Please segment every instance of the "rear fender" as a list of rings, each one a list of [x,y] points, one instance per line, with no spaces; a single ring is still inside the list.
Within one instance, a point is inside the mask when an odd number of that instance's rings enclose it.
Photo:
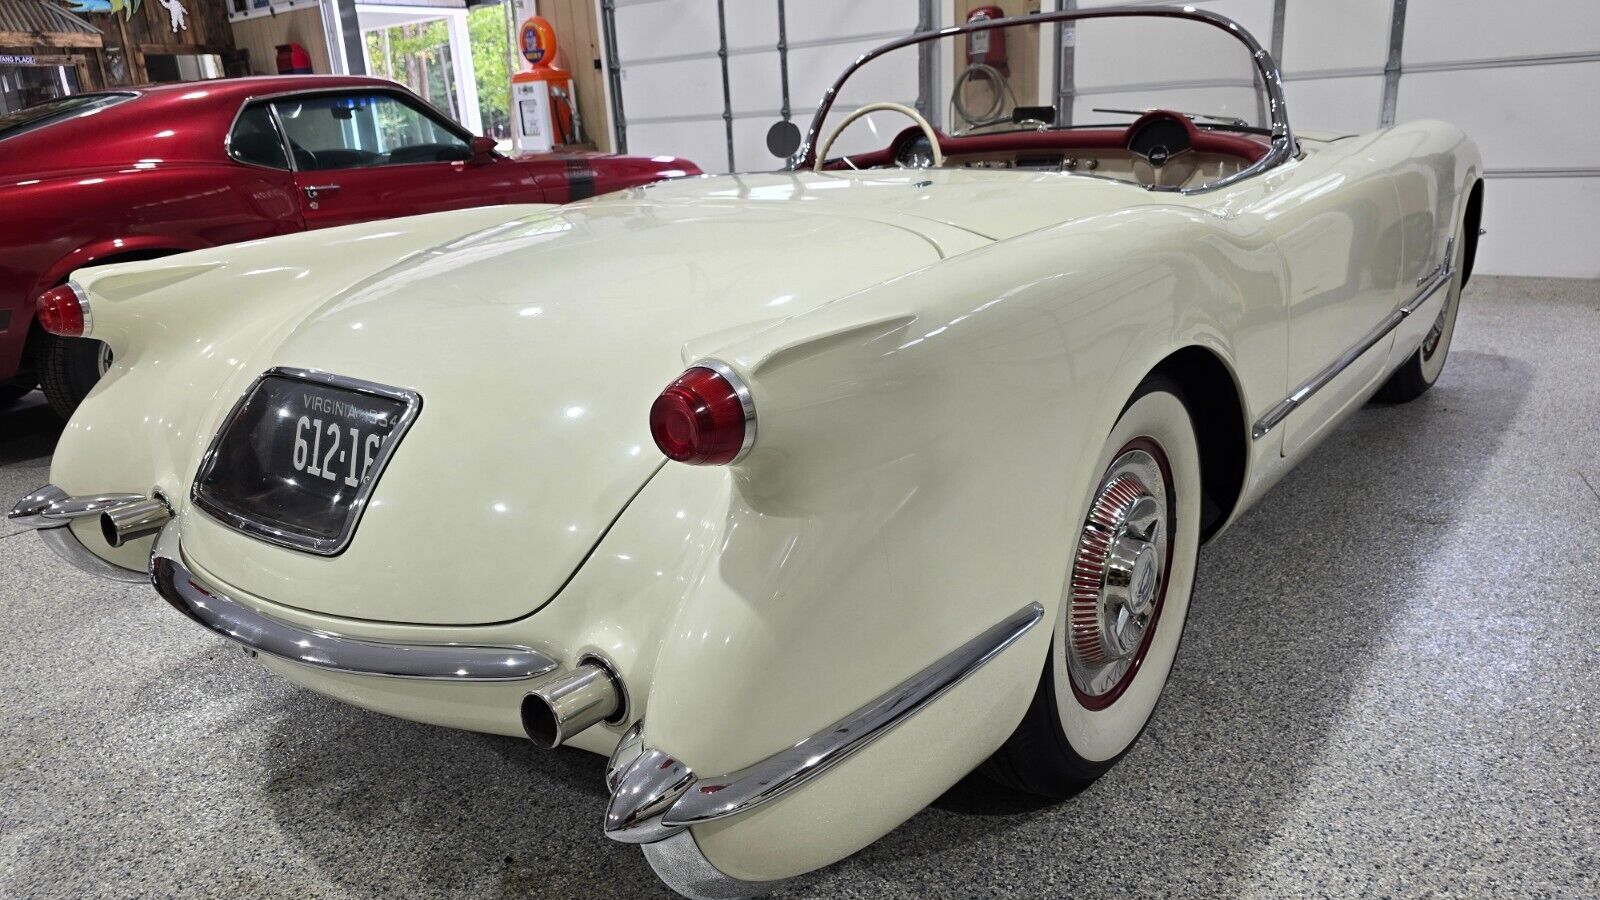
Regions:
[[[122,238],[105,238],[96,240],[65,255],[45,271],[33,288],[35,295],[63,282],[73,271],[85,267],[110,263],[122,258],[144,259],[206,248],[210,246],[190,235],[173,234],[169,235],[144,235]]]
[[[752,453],[731,469],[732,493],[717,528],[719,554],[694,576],[659,651],[643,739],[708,779],[736,772],[814,735],[1032,602],[1044,605],[1044,620],[967,680],[882,738],[793,792],[742,814],[693,826],[693,836],[710,862],[727,875],[757,881],[786,877],[833,862],[868,844],[930,802],[994,751],[1018,723],[1039,681],[1075,534],[1098,474],[1089,470],[1129,395],[1162,358],[1183,346],[1205,345],[1232,367],[1239,351],[1264,356],[1251,370],[1269,384],[1282,347],[1281,264],[1270,242],[1219,219],[1185,210],[1151,207],[1072,223],[976,250],[790,319],[714,353],[748,382],[756,402],[758,435]]]

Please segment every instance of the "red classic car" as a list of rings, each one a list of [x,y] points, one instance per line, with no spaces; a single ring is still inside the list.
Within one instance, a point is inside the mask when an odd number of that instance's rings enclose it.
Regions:
[[[81,266],[143,258],[312,229],[398,216],[504,203],[565,202],[673,176],[700,174],[696,165],[682,159],[563,154],[508,158],[495,152],[493,139],[475,137],[403,87],[384,79],[329,76],[277,76],[188,83],[75,95],[0,117],[0,344],[0,405],[40,385],[55,410],[67,416],[105,370],[110,353],[100,343],[50,336],[33,324],[33,300]]]

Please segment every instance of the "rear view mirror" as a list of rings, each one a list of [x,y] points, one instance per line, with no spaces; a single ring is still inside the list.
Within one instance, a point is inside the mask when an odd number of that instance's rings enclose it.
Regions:
[[[493,158],[498,145],[495,138],[484,136],[473,137],[471,145],[474,161],[486,162]]]
[[[772,125],[767,134],[766,139],[768,150],[775,156],[782,159],[788,159],[798,150],[801,144],[801,133],[799,129],[791,120],[781,120]]]

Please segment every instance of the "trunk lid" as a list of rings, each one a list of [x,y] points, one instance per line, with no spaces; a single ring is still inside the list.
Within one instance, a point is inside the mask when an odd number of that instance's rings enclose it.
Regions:
[[[214,578],[274,602],[332,616],[389,622],[462,625],[498,622],[527,616],[556,594],[663,460],[648,434],[647,411],[658,391],[684,368],[682,345],[707,335],[753,329],[939,260],[935,243],[917,230],[870,218],[824,214],[732,199],[687,205],[637,195],[551,210],[411,257],[353,290],[313,307],[277,346],[263,350],[260,369],[278,366],[314,369],[419,393],[422,408],[380,476],[348,548],[332,558],[269,545],[192,510],[183,523],[184,555]]]

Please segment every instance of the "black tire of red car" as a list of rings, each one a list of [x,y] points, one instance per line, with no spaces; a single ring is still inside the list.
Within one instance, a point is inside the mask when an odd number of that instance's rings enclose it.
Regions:
[[[36,364],[40,385],[51,408],[64,419],[69,418],[101,377],[100,361],[103,344],[95,340],[44,335],[37,345]]]
[[[1136,743],[1152,717],[1177,654],[1193,586],[1200,527],[1200,471],[1198,443],[1191,413],[1176,382],[1159,375],[1148,378],[1129,400],[1101,452],[1109,461],[1092,492],[1082,530],[1074,532],[1062,603],[1039,684],[1024,717],[1008,740],[977,770],[980,776],[1011,790],[1059,800],[1075,795],[1116,765]],[[1134,561],[1124,581],[1109,577],[1113,559]],[[1143,622],[1142,628],[1126,629],[1128,621]],[[1127,592],[1117,597],[1113,584],[1123,585]],[[1164,546],[1152,539],[1164,530]],[[1096,564],[1101,578],[1090,577]]]

